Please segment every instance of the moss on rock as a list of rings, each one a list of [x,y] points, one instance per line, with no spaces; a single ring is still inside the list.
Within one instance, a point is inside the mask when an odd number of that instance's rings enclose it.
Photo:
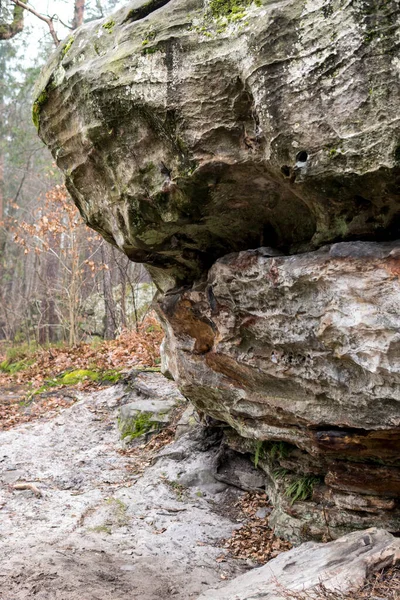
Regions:
[[[43,106],[47,103],[48,99],[48,94],[46,90],[43,90],[40,94],[36,100],[33,105],[32,112],[32,117],[33,123],[35,126],[37,130],[39,130],[40,120],[40,113]]]

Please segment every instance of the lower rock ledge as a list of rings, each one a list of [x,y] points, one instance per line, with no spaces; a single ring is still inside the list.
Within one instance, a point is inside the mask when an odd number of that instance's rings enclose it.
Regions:
[[[398,315],[400,311],[400,242],[343,242],[302,254],[281,257],[274,249],[264,247],[228,255],[216,261],[205,280],[200,280],[191,287],[172,290],[158,301],[158,312],[166,330],[162,368],[172,375],[183,394],[201,412],[230,426],[241,442],[236,448],[229,433],[227,443],[233,450],[253,455],[254,463],[266,472],[266,490],[274,509],[270,521],[279,537],[296,542],[309,540],[330,541],[350,532],[374,526],[396,533],[400,531],[400,335]]]
[[[400,560],[400,541],[385,530],[372,528],[355,532],[326,544],[309,542],[282,554],[265,565],[238,577],[219,589],[209,590],[197,600],[285,600],[292,597],[289,592],[315,590],[321,583],[328,590],[337,592],[339,594],[355,592],[362,587],[367,576],[373,572],[395,564]]]
[[[324,542],[336,539],[355,530],[362,530],[372,526],[396,533],[400,531],[400,514],[399,495],[395,485],[398,479],[399,469],[368,463],[358,463],[312,456],[306,452],[284,442],[264,442],[242,438],[233,429],[224,428],[224,445],[236,452],[247,455],[265,476],[265,489],[273,508],[269,521],[277,536],[295,543],[311,540]],[[375,487],[370,483],[375,477]]]

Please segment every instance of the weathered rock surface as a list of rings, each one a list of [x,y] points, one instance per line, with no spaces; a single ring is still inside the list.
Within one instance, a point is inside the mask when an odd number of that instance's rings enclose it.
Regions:
[[[269,475],[269,492],[277,508],[272,517],[279,533],[288,537],[341,535],[350,528],[376,523],[393,531],[400,530],[400,334],[399,325],[400,303],[400,249],[397,243],[352,242],[336,244],[315,252],[286,257],[264,248],[230,255],[217,261],[205,282],[185,291],[170,292],[159,304],[166,330],[166,366],[197,408],[231,425],[242,436],[266,443],[258,447],[258,460]],[[298,478],[312,476],[306,496],[316,502],[294,502],[285,492]],[[252,441],[242,450],[255,454],[258,445]],[[273,475],[283,468],[286,472],[284,478]]]
[[[171,348],[168,358],[173,377],[179,380],[182,390],[202,409],[216,418],[227,421],[243,435],[260,439],[274,438],[290,442],[317,453],[398,460],[400,446],[400,316],[400,246],[396,243],[379,244],[363,242],[337,244],[313,253],[290,256],[272,256],[268,249],[231,254],[219,260],[212,268],[204,285],[197,284],[186,291],[171,292],[159,303],[167,325],[167,346]]]
[[[66,177],[67,186],[87,222],[134,260],[162,270],[158,274],[159,285],[191,281],[225,253],[266,245],[288,252],[311,249],[339,239],[395,237],[399,235],[400,167],[400,62],[398,58],[400,9],[397,1],[294,0],[253,4],[245,0],[234,2],[187,0],[133,2],[106,21],[87,24],[71,36],[53,57],[39,82],[34,114],[42,139],[48,144]]]
[[[399,295],[400,251],[395,239],[400,237],[400,62],[397,55],[400,42],[400,7],[397,0],[376,1],[309,0],[261,1],[257,5],[246,0],[153,0],[133,2],[108,20],[84,25],[54,54],[40,80],[34,112],[40,136],[48,144],[66,177],[67,185],[86,222],[135,261],[145,262],[164,293],[158,307],[167,331],[164,365],[197,409],[228,423],[242,436],[239,441],[227,434],[227,443],[252,454],[267,474],[268,491],[276,506],[271,518],[280,534],[292,539],[337,537],[350,529],[374,525],[400,531],[400,370]]]
[[[342,592],[355,592],[360,588],[369,574],[391,565],[400,560],[400,541],[383,530],[370,529],[360,532],[356,532],[325,545],[311,543],[307,543],[280,555],[264,566],[238,577],[220,589],[210,590],[200,596],[197,600],[287,600],[288,594],[284,591],[310,591],[322,582],[327,590]]]

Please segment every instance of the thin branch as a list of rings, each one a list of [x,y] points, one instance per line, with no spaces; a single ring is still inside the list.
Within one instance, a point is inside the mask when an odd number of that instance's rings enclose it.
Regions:
[[[52,18],[52,19],[57,21],[66,28],[72,31],[75,29],[70,25],[66,24],[58,15],[54,15]]]
[[[56,32],[54,28],[53,19],[42,14],[36,11],[34,8],[20,0],[11,0],[15,5],[20,7],[29,12],[47,24],[49,28],[50,33],[56,46],[58,46],[60,42],[57,36]]]

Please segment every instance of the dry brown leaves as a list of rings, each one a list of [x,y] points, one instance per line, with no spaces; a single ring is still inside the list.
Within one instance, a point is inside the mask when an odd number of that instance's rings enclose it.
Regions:
[[[0,429],[7,429],[16,425],[34,420],[45,415],[51,414],[71,404],[73,398],[65,398],[66,394],[62,390],[63,386],[54,387],[51,391],[39,396],[32,395],[48,380],[52,379],[70,370],[90,370],[103,371],[155,367],[159,361],[159,349],[163,336],[162,328],[156,318],[150,314],[140,326],[138,331],[125,331],[115,340],[101,342],[95,347],[85,342],[73,347],[54,347],[38,350],[29,358],[34,361],[32,365],[14,375],[0,374]],[[82,390],[93,389],[101,385],[87,379],[72,387]],[[0,362],[6,357],[0,355]],[[27,398],[32,399],[26,403]]]
[[[94,369],[99,370],[122,369],[130,369],[136,367],[155,367],[159,360],[159,349],[163,336],[162,328],[154,315],[149,315],[140,326],[138,332],[131,330],[122,332],[120,336],[114,340],[102,342],[96,347],[87,343],[82,343],[73,347],[54,347],[38,350],[33,356],[34,364],[12,376],[6,374],[0,375],[0,385],[5,385],[13,383],[29,383],[37,388],[41,386],[45,380],[56,376],[70,369]]]
[[[228,549],[231,555],[241,559],[249,559],[260,564],[264,564],[282,552],[289,550],[292,547],[290,543],[276,537],[273,531],[268,525],[268,519],[257,517],[256,514],[259,509],[266,508],[270,508],[265,494],[257,492],[248,492],[240,500],[238,504],[243,514],[244,520],[243,526],[239,529],[234,531],[231,538],[224,541],[224,547]]]
[[[62,409],[70,406],[76,399],[69,397],[67,398],[55,395],[51,397],[38,397],[32,402],[28,404],[20,401],[25,396],[26,392],[23,388],[20,390],[21,396],[16,397],[13,395],[8,397],[8,390],[4,390],[4,394],[0,395],[0,431],[8,429],[20,424],[27,423],[42,417],[51,417],[56,415]]]

